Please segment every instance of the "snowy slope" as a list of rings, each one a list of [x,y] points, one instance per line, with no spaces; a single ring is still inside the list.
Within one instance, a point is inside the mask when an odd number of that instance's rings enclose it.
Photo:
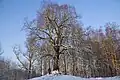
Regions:
[[[86,80],[86,79],[78,77],[67,75],[46,75],[44,76],[31,79],[29,80]]]
[[[120,77],[116,77],[102,78],[85,78],[77,77],[69,75],[56,75],[50,74],[52,75],[46,75],[41,77],[37,77],[29,80],[120,80]]]

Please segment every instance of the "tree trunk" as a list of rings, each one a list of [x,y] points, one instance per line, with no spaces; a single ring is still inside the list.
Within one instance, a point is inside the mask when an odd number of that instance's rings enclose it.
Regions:
[[[66,58],[64,54],[64,68],[65,76],[67,74],[67,70],[66,67],[67,63],[66,62]]]
[[[28,72],[28,79],[32,78],[31,77],[31,69],[32,65],[30,60],[30,62]]]
[[[72,63],[73,68],[73,72],[72,70],[74,76],[76,72],[76,64],[75,55],[73,51],[72,59],[74,59],[72,61],[73,65]]]
[[[40,71],[41,71],[40,76],[42,76],[42,64],[43,66],[42,62],[42,58],[41,60]]]
[[[43,74],[46,75],[47,73],[47,62],[48,61],[44,60],[44,62],[43,66],[44,64],[43,68],[44,70],[43,69]]]
[[[49,60],[49,64],[48,73],[51,74],[50,62],[50,58]]]
[[[17,72],[15,70],[14,76],[14,80],[17,80]]]
[[[53,59],[54,63],[53,61],[53,71],[58,70],[59,72],[59,64],[58,66],[59,60],[59,54],[56,54]]]
[[[75,68],[76,64],[75,66],[75,61],[73,57],[73,75],[75,75]]]

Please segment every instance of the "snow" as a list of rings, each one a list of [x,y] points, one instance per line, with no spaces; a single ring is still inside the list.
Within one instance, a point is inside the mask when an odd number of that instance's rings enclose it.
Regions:
[[[86,80],[86,79],[78,77],[67,75],[46,75],[44,76],[31,79],[29,80]]]
[[[59,72],[57,69],[56,71],[52,71],[52,74],[58,74]]]
[[[69,75],[64,75],[60,74],[59,75],[56,70],[55,72],[56,73],[57,73],[56,75],[55,73],[54,75],[54,71],[53,74],[49,74],[51,75],[48,74],[41,77],[38,77],[30,79],[28,80],[120,80],[120,77],[119,76],[111,77],[104,78],[100,77],[96,78],[83,78]]]

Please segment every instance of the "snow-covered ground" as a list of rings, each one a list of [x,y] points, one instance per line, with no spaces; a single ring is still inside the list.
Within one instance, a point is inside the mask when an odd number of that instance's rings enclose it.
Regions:
[[[51,75],[46,75],[39,77],[37,77],[29,80],[120,80],[120,77],[117,76],[115,77],[101,78],[103,77],[95,78],[85,78],[77,77],[69,75],[65,75],[55,74],[49,74]]]

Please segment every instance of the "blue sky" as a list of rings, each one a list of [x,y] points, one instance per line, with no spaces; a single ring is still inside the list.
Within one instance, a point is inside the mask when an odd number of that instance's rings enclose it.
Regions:
[[[16,44],[20,44],[23,49],[24,49],[25,33],[24,31],[21,31],[22,26],[23,28],[24,18],[27,17],[28,17],[29,20],[32,20],[36,15],[36,11],[40,8],[41,2],[41,0],[0,0],[0,41],[2,45],[3,51],[4,49],[4,54],[1,56],[5,56],[3,57],[11,59],[14,60],[16,60],[14,53],[13,55],[12,47]],[[94,28],[98,28],[99,26],[103,26],[108,22],[115,22],[119,24],[120,24],[120,0],[51,0],[60,4],[69,4],[75,6],[76,10],[76,12],[82,16],[81,20],[85,27],[86,26],[90,26],[90,25],[94,27]]]

